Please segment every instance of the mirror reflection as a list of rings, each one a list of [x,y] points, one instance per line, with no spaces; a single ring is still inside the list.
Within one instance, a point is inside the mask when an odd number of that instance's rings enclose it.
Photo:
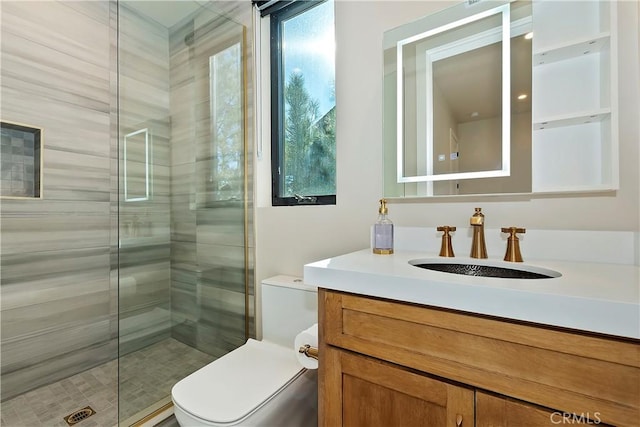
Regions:
[[[124,193],[125,201],[129,202],[134,201],[144,201],[149,199],[150,181],[150,157],[149,131],[146,128],[125,135],[124,140],[124,160],[123,164],[124,168]]]
[[[385,33],[384,116],[384,196],[389,197],[531,192],[531,38],[524,37],[531,32],[531,10],[529,2],[518,1],[496,8],[483,10],[455,7]]]

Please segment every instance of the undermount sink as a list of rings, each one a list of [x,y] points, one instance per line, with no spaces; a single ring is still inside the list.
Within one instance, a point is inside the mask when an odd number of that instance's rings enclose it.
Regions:
[[[546,279],[562,276],[559,272],[535,267],[519,268],[514,268],[484,264],[458,263],[453,263],[430,260],[411,260],[408,264],[421,268],[436,271],[454,274],[474,276],[515,279]]]

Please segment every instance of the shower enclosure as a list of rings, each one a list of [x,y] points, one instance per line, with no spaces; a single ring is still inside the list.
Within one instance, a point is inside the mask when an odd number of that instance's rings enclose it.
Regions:
[[[251,12],[250,2],[105,0],[101,1],[1,1],[1,78],[0,117],[2,124],[0,223],[1,395],[0,412],[3,427],[68,425],[133,425],[150,414],[166,412],[170,405],[170,389],[176,381],[244,343],[254,330],[252,214],[248,138],[251,120],[248,47]]]

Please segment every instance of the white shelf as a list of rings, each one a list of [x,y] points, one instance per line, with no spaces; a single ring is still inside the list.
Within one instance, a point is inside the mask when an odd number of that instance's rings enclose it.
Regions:
[[[617,86],[617,4],[605,0],[570,2],[535,0],[533,4],[533,17],[534,49],[533,53],[532,144],[532,192],[537,193],[572,193],[609,191],[618,189]]]
[[[569,59],[584,55],[593,54],[609,48],[610,34],[608,31],[591,37],[585,37],[581,39],[574,40],[559,44],[534,52],[533,57],[533,62],[534,66],[538,66]]]
[[[532,190],[537,194],[551,194],[574,193],[606,192],[616,190],[617,186],[610,184],[601,184],[599,185],[569,186],[551,186],[547,187],[541,186]]]
[[[533,126],[533,130],[541,130],[559,127],[578,125],[592,123],[602,121],[608,119],[611,114],[611,108],[599,109],[601,110],[580,112],[569,114],[546,117],[539,120],[534,120]]]
[[[610,120],[572,126],[560,126],[534,132],[532,150],[532,188],[533,192],[566,191],[575,192],[590,188],[596,191],[614,187],[617,181],[616,176],[616,168],[610,160],[613,155],[611,151]]]

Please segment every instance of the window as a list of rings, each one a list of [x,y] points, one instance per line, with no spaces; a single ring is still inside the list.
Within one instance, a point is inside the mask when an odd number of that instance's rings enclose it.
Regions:
[[[333,0],[319,1],[296,1],[271,14],[271,79],[272,205],[279,206],[306,204],[335,204],[336,198],[335,89],[335,60],[334,7]]]

